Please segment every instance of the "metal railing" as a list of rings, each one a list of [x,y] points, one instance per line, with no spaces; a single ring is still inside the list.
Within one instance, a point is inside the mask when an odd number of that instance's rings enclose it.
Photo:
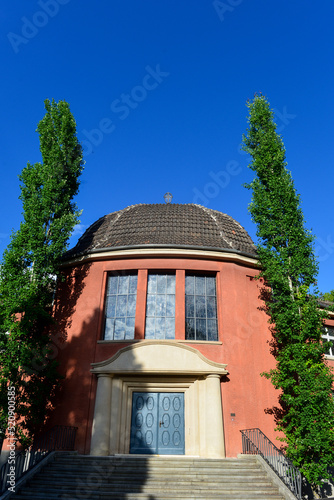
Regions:
[[[301,473],[283,453],[265,436],[261,430],[257,428],[240,430],[242,437],[242,446],[243,454],[259,454],[269,465],[295,496],[300,500],[302,499],[302,477]]]
[[[73,451],[75,442],[77,427],[65,426],[56,425],[33,441],[33,444],[30,449],[15,453],[15,458],[6,461],[2,466],[0,472],[0,494],[4,493],[9,488],[9,478],[10,468],[14,462],[15,468],[15,482],[17,482],[25,473],[36,465],[52,451]]]

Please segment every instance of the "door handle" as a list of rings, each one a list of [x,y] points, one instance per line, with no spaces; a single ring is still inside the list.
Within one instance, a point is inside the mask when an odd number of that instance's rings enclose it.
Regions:
[[[161,428],[162,423],[163,422],[159,421],[159,427]]]

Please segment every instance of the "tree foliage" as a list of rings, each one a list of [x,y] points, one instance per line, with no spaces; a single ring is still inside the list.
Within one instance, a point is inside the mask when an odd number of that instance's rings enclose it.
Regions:
[[[44,422],[46,414],[51,407],[51,400],[59,379],[48,330],[52,322],[51,307],[56,280],[59,275],[59,264],[62,256],[67,247],[67,241],[78,219],[79,213],[73,199],[79,189],[79,177],[83,168],[82,149],[76,137],[76,125],[67,103],[45,100],[46,114],[36,128],[39,134],[42,163],[27,164],[19,177],[21,184],[21,199],[23,206],[23,219],[18,230],[12,234],[10,243],[3,256],[0,271],[0,396],[1,400],[0,421],[0,428],[5,429],[7,425],[7,385],[15,386],[16,398],[16,413],[22,419],[18,423],[17,433],[22,444],[27,443]]]
[[[321,295],[321,299],[326,300],[324,301],[334,302],[334,290],[329,291],[331,292],[326,292],[322,294]]]
[[[258,94],[249,104],[249,128],[243,138],[243,149],[251,155],[252,160],[249,166],[255,173],[255,178],[246,187],[252,190],[252,199],[249,209],[257,228],[259,261],[265,282],[270,285],[270,293],[264,294],[273,334],[272,351],[276,358],[276,368],[265,374],[280,391],[280,406],[271,410],[276,416],[277,430],[284,432],[285,452],[311,483],[318,485],[321,477],[327,477],[327,464],[334,464],[334,406],[331,394],[333,376],[324,359],[325,347],[321,340],[324,315],[317,306],[317,299],[310,294],[310,287],[315,283],[318,268],[313,249],[313,237],[305,227],[299,196],[296,192],[291,174],[286,167],[285,150],[281,137],[277,134],[272,111],[266,98]]]

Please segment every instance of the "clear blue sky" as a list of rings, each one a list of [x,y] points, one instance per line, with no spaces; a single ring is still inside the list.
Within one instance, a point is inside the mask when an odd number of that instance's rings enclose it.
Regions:
[[[307,227],[317,236],[316,249],[320,262],[319,287],[322,292],[333,289],[334,233],[332,201],[334,152],[333,141],[334,92],[333,77],[334,1],[326,0],[319,3],[309,0],[223,0],[219,1],[189,0],[100,0],[96,2],[85,0],[4,0],[0,6],[2,75],[0,84],[2,101],[1,166],[2,192],[1,200],[0,254],[8,244],[11,231],[18,228],[21,218],[18,175],[26,163],[40,161],[37,124],[44,115],[44,99],[67,100],[77,122],[78,137],[84,146],[86,163],[77,204],[83,211],[80,227],[70,241],[73,246],[81,231],[103,215],[137,203],[161,203],[165,192],[171,191],[175,203],[198,203],[229,214],[240,222],[256,241],[255,229],[247,209],[252,194],[242,186],[252,178],[246,155],[240,153],[241,138],[247,127],[245,102],[259,91],[268,96],[287,150],[287,161],[301,199]]]

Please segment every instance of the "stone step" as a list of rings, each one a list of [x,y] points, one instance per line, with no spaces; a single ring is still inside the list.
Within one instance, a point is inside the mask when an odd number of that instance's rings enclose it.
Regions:
[[[10,500],[71,499],[85,498],[91,500],[142,500],[197,500],[284,500],[274,485],[254,457],[239,459],[211,460],[207,459],[164,457],[97,457],[57,454],[54,460],[47,465],[14,495]]]

